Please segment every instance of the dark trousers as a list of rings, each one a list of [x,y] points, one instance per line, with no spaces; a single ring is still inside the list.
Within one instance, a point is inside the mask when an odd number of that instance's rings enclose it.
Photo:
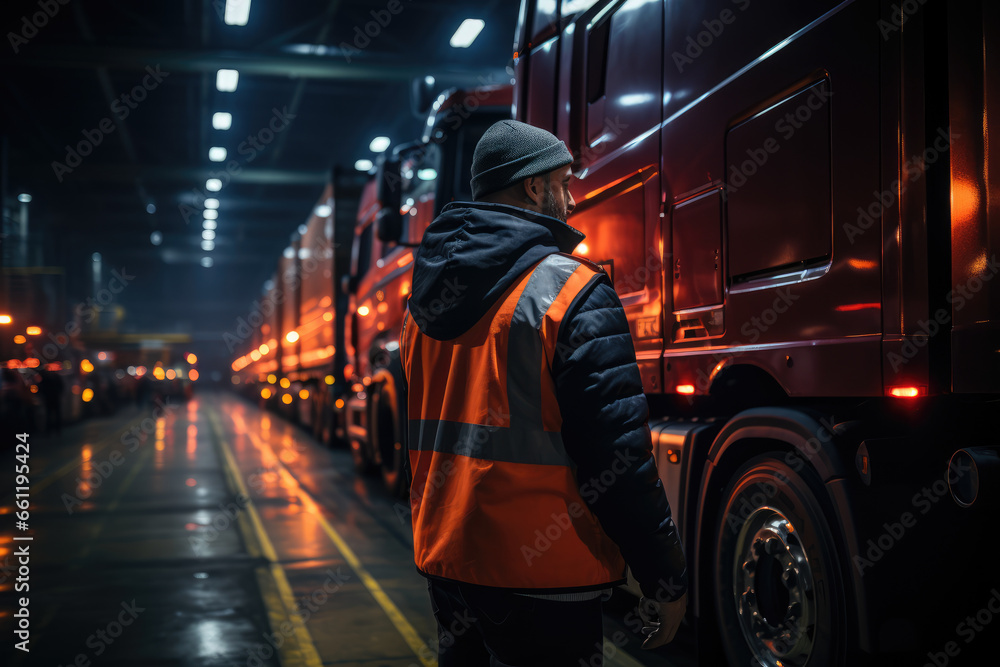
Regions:
[[[602,603],[600,598],[578,602],[549,601],[460,583],[428,580],[433,612],[438,623],[439,667],[600,667],[603,663]]]

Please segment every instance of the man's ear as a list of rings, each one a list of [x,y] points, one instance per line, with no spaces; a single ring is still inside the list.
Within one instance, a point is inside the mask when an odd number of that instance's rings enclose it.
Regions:
[[[532,176],[523,181],[524,192],[526,199],[535,205],[541,207],[544,201],[544,178],[541,176]]]

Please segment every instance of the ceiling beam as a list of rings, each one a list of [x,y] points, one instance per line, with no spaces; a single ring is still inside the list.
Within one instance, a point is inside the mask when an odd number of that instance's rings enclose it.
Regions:
[[[83,68],[90,69],[104,67],[117,70],[140,71],[149,66],[168,72],[214,72],[221,68],[237,68],[242,74],[255,75],[360,81],[407,81],[428,75],[451,80],[457,85],[483,84],[505,80],[499,67],[490,78],[491,70],[475,63],[464,64],[460,62],[444,64],[415,63],[412,58],[387,60],[361,53],[352,54],[349,58],[338,53],[331,55],[304,55],[288,53],[262,53],[247,51],[130,49],[88,45],[39,45],[19,57],[0,61],[0,68],[27,66],[53,68]]]
[[[209,178],[219,178],[226,184],[226,169],[206,166],[193,167],[185,166],[133,166],[126,164],[91,164],[87,163],[72,174],[73,181],[88,182],[97,182],[109,184],[134,183],[137,176],[141,178],[147,183],[158,185],[167,182],[188,182],[195,188],[203,184]],[[240,172],[229,174],[229,183],[236,184],[275,185],[297,185],[306,186],[326,184],[330,177],[329,169],[313,170],[301,169],[251,168],[243,167]],[[52,176],[51,171],[48,167],[42,165],[35,168],[39,176]]]

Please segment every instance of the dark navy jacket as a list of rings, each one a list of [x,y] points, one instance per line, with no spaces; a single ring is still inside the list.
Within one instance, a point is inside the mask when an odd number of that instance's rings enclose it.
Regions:
[[[666,600],[678,599],[688,586],[683,551],[651,453],[651,440],[647,424],[648,412],[628,323],[618,295],[606,276],[593,282],[569,307],[559,332],[553,375],[563,423],[562,434],[566,450],[574,462],[581,495],[598,518],[608,536],[616,542],[646,596]],[[585,237],[580,232],[554,218],[512,206],[478,202],[452,202],[428,228],[416,255],[409,306],[411,315],[423,333],[437,340],[450,340],[469,330],[522,274],[543,258],[555,252],[570,253]]]

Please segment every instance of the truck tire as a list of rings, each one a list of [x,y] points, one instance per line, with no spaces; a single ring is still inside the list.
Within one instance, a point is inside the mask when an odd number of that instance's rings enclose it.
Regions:
[[[387,490],[395,497],[402,497],[406,495],[405,457],[407,453],[403,445],[404,441],[402,429],[400,394],[393,373],[385,372],[380,374],[379,383],[373,385],[370,436]]]
[[[714,565],[714,601],[723,648],[730,665],[761,665],[765,667],[841,667],[846,664],[846,602],[833,534],[818,499],[823,491],[819,477],[806,465],[799,472],[785,464],[782,452],[758,456],[741,467],[725,492],[717,523]]]

